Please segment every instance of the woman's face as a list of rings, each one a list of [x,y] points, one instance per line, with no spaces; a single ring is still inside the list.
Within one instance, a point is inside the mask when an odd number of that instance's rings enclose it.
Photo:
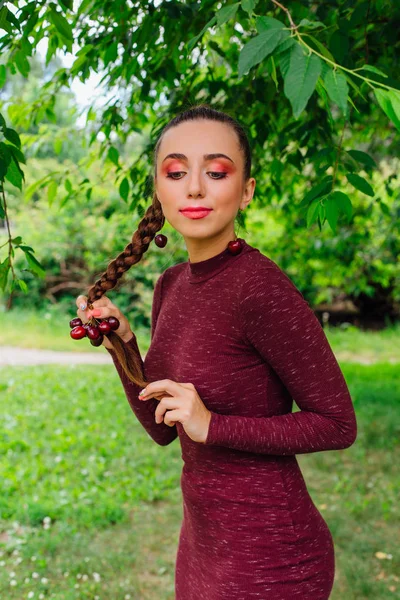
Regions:
[[[182,123],[166,132],[163,137],[159,148],[154,185],[166,219],[186,239],[201,239],[218,236],[224,233],[234,239],[234,221],[239,208],[244,209],[253,197],[255,182],[254,178],[250,178],[245,183],[243,179],[244,157],[238,145],[236,133],[230,126],[220,122],[205,120],[196,120]],[[212,209],[205,217],[196,219],[189,218],[179,211],[187,207],[203,207]],[[206,156],[220,154],[226,156]],[[182,156],[169,156],[178,154]]]

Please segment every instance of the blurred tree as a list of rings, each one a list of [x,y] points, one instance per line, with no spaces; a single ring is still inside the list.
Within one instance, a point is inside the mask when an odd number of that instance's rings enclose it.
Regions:
[[[133,5],[125,0],[83,0],[75,10],[72,0],[49,2],[41,1],[4,3],[0,11],[0,26],[5,32],[1,39],[0,85],[18,73],[28,78],[34,53],[42,39],[47,41],[46,66],[59,51],[73,53],[76,58],[70,68],[63,66],[56,69],[28,110],[17,101],[7,107],[14,129],[0,116],[0,124],[6,141],[0,142],[0,177],[22,190],[24,156],[17,131],[24,125],[41,123],[45,117],[56,123],[55,100],[63,87],[69,88],[75,76],[84,83],[92,71],[101,72],[108,92],[116,92],[104,108],[88,110],[86,126],[89,147],[115,167],[115,182],[122,199],[141,214],[147,203],[150,190],[151,151],[158,132],[173,115],[195,103],[206,102],[239,118],[248,131],[253,149],[257,204],[263,208],[273,202],[300,227],[329,224],[332,233],[352,227],[358,208],[351,200],[355,191],[377,200],[371,177],[379,159],[398,154],[400,122],[400,86],[393,76],[398,72],[400,5],[389,0],[331,0],[323,3],[311,0],[249,0],[222,3],[215,0],[151,2],[141,0]],[[35,189],[46,187],[51,198],[64,177],[67,193],[62,203],[84,189],[90,199],[91,182],[79,177],[79,169],[73,178],[60,172],[35,182]],[[0,266],[0,282],[5,290],[15,247],[30,255],[30,267],[39,274],[40,265],[20,239],[14,242],[10,231],[8,256]],[[122,160],[123,149],[134,133],[142,136],[140,151]],[[6,217],[6,201],[2,184],[2,217]],[[17,280],[13,272],[11,293]],[[382,210],[388,210],[384,203],[377,203]]]

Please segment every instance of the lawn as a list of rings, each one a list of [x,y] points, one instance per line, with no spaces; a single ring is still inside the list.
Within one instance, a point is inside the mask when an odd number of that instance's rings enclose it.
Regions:
[[[70,338],[69,331],[69,321],[76,316],[76,309],[73,304],[68,314],[62,313],[57,306],[50,305],[49,310],[41,313],[14,310],[9,313],[0,311],[0,345],[16,346],[24,348],[37,348],[57,350],[62,351],[104,353],[108,352],[102,347],[98,348],[92,346],[87,339],[77,341]],[[362,331],[350,324],[346,323],[339,327],[326,326],[324,331],[338,359],[344,362],[363,362],[367,364],[377,361],[382,362],[400,362],[400,323],[380,331]],[[149,346],[148,328],[140,328],[134,331],[144,356]]]
[[[166,447],[157,446],[142,428],[129,406],[114,366],[75,366],[6,367],[0,370],[0,392],[3,410],[0,425],[0,597],[8,600],[39,599],[70,600],[173,600],[175,559],[182,516],[180,481],[182,462],[179,440]],[[400,399],[400,365],[382,361],[381,356],[389,356],[383,340],[395,334],[382,331],[377,343],[376,363],[369,365],[340,362],[353,398],[358,423],[358,436],[354,445],[346,450],[297,455],[312,498],[328,524],[335,542],[336,574],[331,600],[347,600],[400,598],[400,557],[398,539],[400,480],[398,466],[400,459],[400,421],[398,415]],[[351,340],[364,335],[365,346],[374,347],[365,332],[333,332],[336,347],[358,349]],[[41,330],[44,339],[60,341],[65,333],[65,326],[53,331]],[[29,321],[14,323],[15,339],[27,341],[21,334]],[[2,345],[8,334],[7,325],[3,330]],[[88,344],[89,351],[104,351]]]

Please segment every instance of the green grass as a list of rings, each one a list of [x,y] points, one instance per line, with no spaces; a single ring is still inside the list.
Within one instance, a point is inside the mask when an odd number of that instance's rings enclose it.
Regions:
[[[0,597],[9,600],[21,600],[29,597],[62,600],[173,600],[175,559],[182,516],[180,482],[182,459],[178,440],[166,447],[157,446],[149,437],[131,411],[114,367],[110,366],[52,366],[0,368],[0,391],[3,409],[0,440]],[[400,459],[398,406],[400,401],[400,373],[397,365],[382,363],[369,366],[343,363],[342,368],[351,391],[358,419],[358,436],[355,444],[346,450],[314,453],[297,457],[312,497],[329,526],[335,541],[336,575],[331,600],[347,600],[400,598],[400,560],[398,536],[400,480],[398,466]]]
[[[77,316],[73,306],[68,314],[61,313],[59,307],[51,305],[48,311],[41,313],[13,310],[9,312],[0,312],[0,345],[7,345],[25,348],[39,348],[60,351],[106,353],[105,347],[95,348],[85,339],[77,341],[70,338],[69,320]],[[348,362],[363,362],[368,364],[374,362],[400,362],[400,323],[381,331],[362,331],[349,324],[344,324],[340,327],[325,327],[325,333],[339,361]],[[147,351],[150,343],[148,329],[141,328],[135,331],[139,345],[144,355]]]
[[[326,327],[325,332],[330,344],[339,360],[346,362],[361,361],[367,364],[374,362],[379,362],[400,363],[400,323],[391,326],[379,331],[367,331],[361,330],[350,324],[347,323],[337,327]]]
[[[0,311],[0,346],[11,346],[23,348],[34,348],[58,351],[108,353],[103,346],[95,347],[90,344],[88,339],[74,340],[70,337],[69,321],[77,316],[73,306],[67,314],[61,312],[57,306],[50,306],[48,311],[41,313],[37,312],[21,311],[16,309],[9,312]],[[149,329],[142,328],[135,332],[144,354],[149,346]]]

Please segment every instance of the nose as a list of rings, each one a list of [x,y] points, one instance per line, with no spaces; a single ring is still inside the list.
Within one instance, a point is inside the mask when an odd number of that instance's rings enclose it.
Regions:
[[[193,197],[204,196],[204,182],[201,175],[201,170],[192,169],[186,181],[188,182],[188,188],[187,190],[188,196]]]

